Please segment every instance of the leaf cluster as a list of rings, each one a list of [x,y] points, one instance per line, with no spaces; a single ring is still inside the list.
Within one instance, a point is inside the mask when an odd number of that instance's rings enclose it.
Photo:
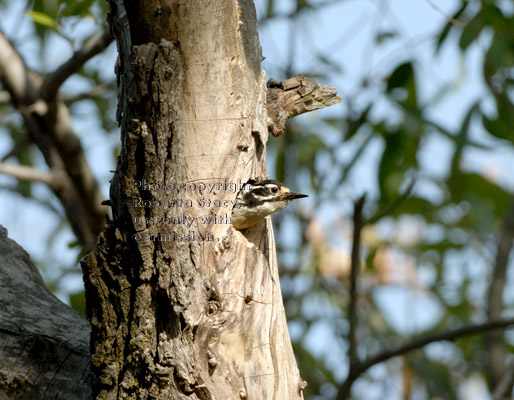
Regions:
[[[448,80],[429,98],[426,93],[427,66],[414,55],[400,58],[379,78],[364,75],[356,93],[342,93],[345,110],[329,113],[313,123],[306,121],[290,122],[284,139],[272,143],[275,176],[313,199],[310,206],[298,207],[295,223],[291,213],[276,217],[284,276],[283,283],[286,303],[302,375],[309,382],[305,398],[333,398],[337,385],[348,372],[347,363],[349,248],[352,231],[350,220],[351,203],[364,192],[368,193],[367,214],[368,224],[363,233],[363,262],[358,294],[359,313],[358,352],[363,359],[404,342],[412,335],[441,331],[492,316],[492,303],[512,285],[505,277],[497,279],[499,269],[498,254],[512,250],[499,245],[509,230],[512,194],[506,181],[507,171],[494,172],[494,155],[514,151],[513,119],[514,27],[512,12],[498,1],[461,1],[453,15],[442,15],[442,26],[432,39],[433,58],[450,48],[468,63],[471,52],[484,52],[479,66],[483,79],[480,96],[461,102],[468,105],[462,116],[444,122],[436,117],[438,107],[456,98],[457,85]],[[400,362],[385,364],[387,379],[380,378],[380,368],[371,369],[354,391],[355,398],[370,398],[362,388],[362,381],[382,394],[390,392],[391,375],[404,382],[404,398],[457,398],[470,382],[485,384],[492,393],[501,377],[491,374],[489,335],[484,334],[447,345],[448,357],[442,357],[431,347],[404,356]],[[296,17],[320,11],[318,2],[297,2],[294,13],[280,13],[276,2],[269,0],[264,17],[268,25],[275,19]],[[395,30],[377,30],[376,45],[381,46],[403,39]],[[326,69],[325,83],[335,78],[345,68]],[[505,357],[513,343],[500,334]],[[503,314],[513,310],[511,298],[501,304]],[[327,345],[323,351],[312,341],[313,334]],[[490,164],[481,168],[474,165],[481,156]],[[374,181],[374,186],[363,187],[366,179]],[[390,307],[394,298],[404,303]]]

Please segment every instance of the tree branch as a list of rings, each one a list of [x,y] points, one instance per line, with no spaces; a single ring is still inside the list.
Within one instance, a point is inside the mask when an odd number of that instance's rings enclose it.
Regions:
[[[487,316],[489,320],[499,319],[504,308],[503,299],[504,288],[507,280],[507,270],[514,239],[514,199],[513,199],[506,214],[501,233],[497,246],[497,250],[496,259],[488,291],[488,309]],[[487,338],[490,360],[490,376],[493,382],[493,386],[499,383],[505,371],[505,346],[500,333],[496,332],[490,334]]]
[[[414,340],[396,349],[384,352],[373,357],[362,363],[360,373],[364,373],[363,372],[376,364],[383,362],[389,359],[423,347],[429,344],[440,341],[452,341],[461,338],[461,337],[490,331],[500,329],[504,329],[509,326],[514,324],[514,318],[509,319],[489,321],[479,324],[474,324],[465,326],[455,329],[429,335]]]
[[[467,24],[464,22],[451,17],[447,14],[439,7],[435,4],[434,4],[432,0],[426,0],[429,5],[434,9],[437,11],[450,22],[450,23],[460,27],[465,27]]]
[[[10,94],[5,90],[1,90],[0,93],[0,105],[10,105],[12,101]]]
[[[0,173],[8,175],[20,180],[29,181],[35,181],[44,183],[52,187],[55,183],[54,177],[51,173],[45,172],[29,166],[12,164],[8,163],[0,162]]]
[[[41,82],[36,82],[36,76],[32,75],[21,57],[15,50],[12,44],[0,30],[0,80],[12,99],[15,106],[22,104],[30,104],[34,102],[37,95],[37,85]]]
[[[442,341],[452,341],[465,336],[486,332],[498,329],[504,329],[514,324],[514,318],[500,320],[490,321],[484,323],[469,325],[456,329],[428,335],[414,340],[393,350],[385,351],[363,362],[358,363],[355,367],[353,375],[348,377],[342,385],[337,396],[337,400],[347,399],[350,393],[351,387],[354,381],[367,370],[373,366],[397,356],[403,355],[407,353],[421,348],[432,343]]]
[[[414,177],[411,182],[404,192],[397,197],[390,205],[386,207],[382,210],[377,211],[375,215],[368,219],[367,223],[372,225],[379,221],[379,220],[392,213],[398,207],[409,198],[412,193],[416,181]]]
[[[107,26],[87,40],[83,47],[74,53],[70,59],[63,64],[52,73],[46,76],[40,88],[40,97],[47,101],[55,101],[58,90],[68,77],[77,72],[87,61],[107,48],[112,41],[109,30]]]
[[[356,331],[358,323],[357,308],[358,295],[357,290],[357,278],[360,265],[360,241],[361,231],[364,224],[362,213],[366,195],[362,195],[354,204],[354,212],[353,219],[354,229],[352,246],[351,261],[350,288],[349,313],[349,332],[348,336],[349,344],[348,354],[350,366],[350,375],[354,365],[358,364],[357,348]]]
[[[87,320],[58,299],[47,290],[39,272],[26,252],[12,240],[8,238],[6,229],[0,225],[0,351],[2,384],[0,386],[0,398],[5,399],[61,399],[90,400],[94,397],[92,391],[95,378],[91,370],[89,347],[90,325]]]
[[[109,91],[117,89],[114,83],[103,83],[93,86],[90,91],[73,94],[59,93],[58,99],[66,104],[70,104],[82,100],[95,98],[100,96]]]
[[[43,80],[41,76],[29,69],[4,34],[0,30],[0,81],[9,94],[15,107],[23,117],[27,126],[30,138],[39,148],[51,171],[62,171],[61,186],[51,188],[62,204],[72,228],[85,252],[91,251],[95,245],[97,236],[103,227],[106,208],[101,205],[103,197],[96,181],[86,160],[79,138],[73,129],[69,109],[61,102],[48,102],[38,97]],[[85,60],[98,50],[101,41],[89,41],[87,48],[74,60]],[[65,72],[60,72],[61,79],[65,76]]]

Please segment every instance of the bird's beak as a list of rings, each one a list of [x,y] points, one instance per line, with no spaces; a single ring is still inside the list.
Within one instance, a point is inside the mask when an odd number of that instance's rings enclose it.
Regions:
[[[308,195],[291,192],[290,192],[283,194],[283,199],[289,201],[300,198],[308,197]]]

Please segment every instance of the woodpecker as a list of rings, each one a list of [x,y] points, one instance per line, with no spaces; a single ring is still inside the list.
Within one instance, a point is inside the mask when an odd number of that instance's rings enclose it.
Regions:
[[[265,217],[282,209],[291,201],[295,199],[307,197],[307,195],[291,192],[289,188],[279,181],[273,180],[266,180],[258,181],[250,180],[239,192],[236,197],[236,202],[232,210],[232,224],[235,229],[240,230],[245,229],[262,221]]]

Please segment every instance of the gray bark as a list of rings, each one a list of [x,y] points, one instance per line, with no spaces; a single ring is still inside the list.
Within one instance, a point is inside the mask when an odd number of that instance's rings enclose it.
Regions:
[[[7,236],[7,230],[0,226],[0,344],[0,399],[37,399],[88,400],[93,398],[93,375],[89,367],[89,343],[90,325],[87,320],[55,297],[46,288],[38,271],[25,251]]]

